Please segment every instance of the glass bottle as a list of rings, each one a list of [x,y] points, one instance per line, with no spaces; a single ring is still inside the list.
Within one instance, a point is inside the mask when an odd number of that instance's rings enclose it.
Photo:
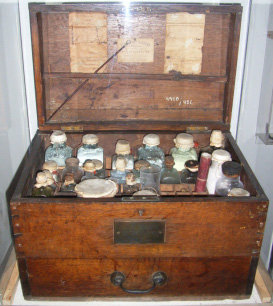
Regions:
[[[174,159],[175,164],[174,168],[179,171],[183,170],[185,165],[186,161],[191,160],[197,160],[197,154],[195,148],[194,150],[194,145],[193,136],[189,134],[185,133],[179,133],[174,140],[175,146],[170,151],[170,153]]]
[[[97,178],[105,179],[106,175],[106,172],[104,168],[103,167],[103,163],[99,160],[95,160],[95,159],[91,161],[95,164],[95,166],[96,170],[95,175]]]
[[[72,156],[72,148],[66,145],[67,138],[65,133],[61,131],[57,130],[52,133],[50,137],[51,145],[46,149],[45,154],[45,161],[47,161],[52,160],[56,162],[58,167],[64,167],[65,165],[65,160],[70,157]]]
[[[66,165],[65,169],[63,169],[61,176],[62,176],[62,180],[64,183],[64,179],[67,173],[73,173],[75,182],[78,183],[80,182],[83,175],[84,175],[84,171],[79,167],[79,159],[74,157],[71,157],[66,159],[65,164]]]
[[[229,152],[225,150],[220,149],[218,150],[213,151],[212,156],[212,160],[208,175],[206,186],[209,194],[215,194],[215,188],[217,180],[221,177],[222,177],[222,164],[227,161],[232,161],[231,156]]]
[[[140,184],[136,182],[136,179],[134,174],[132,173],[128,173],[126,176],[126,184],[123,185],[123,193],[126,194],[132,194],[140,190]]]
[[[98,146],[98,139],[97,135],[93,134],[87,134],[82,137],[82,141],[83,145],[78,148],[77,153],[77,157],[80,161],[79,165],[82,166],[87,159],[93,159],[100,160],[103,164],[104,155],[104,151],[102,147]]]
[[[144,146],[140,147],[137,152],[137,159],[140,160],[144,160],[148,161],[151,165],[156,165],[160,167],[161,169],[164,165],[165,155],[163,150],[159,147],[157,146],[160,144],[160,140],[158,135],[154,134],[148,134],[143,138],[143,142]]]
[[[196,160],[188,160],[185,164],[185,169],[182,170],[181,175],[181,183],[186,184],[196,184],[197,176],[198,176],[199,162]]]
[[[240,180],[241,166],[239,163],[231,161],[226,161],[228,162],[223,163],[222,168],[223,176],[217,181],[215,191],[216,194],[222,196],[227,196],[231,189],[236,188],[244,188],[243,184]]]
[[[126,158],[123,156],[118,156],[115,163],[115,170],[111,170],[110,175],[110,179],[117,183],[118,184],[125,184],[126,180],[126,175],[130,172],[126,170]]]
[[[83,165],[84,175],[81,179],[81,181],[82,181],[89,179],[93,179],[97,177],[95,175],[96,171],[96,166],[94,162],[91,161],[93,160],[86,160]]]
[[[116,144],[115,153],[116,153],[112,158],[112,169],[115,170],[116,168],[115,164],[117,159],[117,157],[121,156],[125,157],[126,161],[126,170],[132,170],[134,167],[134,159],[133,155],[129,154],[131,153],[130,143],[126,140],[118,140]]]
[[[144,160],[139,160],[137,161],[136,161],[134,165],[134,170],[133,168],[132,172],[135,176],[135,179],[137,183],[140,183],[140,168],[142,167],[146,167],[150,166],[150,163],[148,161]]]
[[[36,178],[36,184],[35,184],[33,189],[32,190],[32,196],[35,197],[50,197],[54,196],[54,189],[48,184],[52,182],[48,182],[46,174],[42,172],[38,172]]]
[[[48,160],[50,161],[47,161],[43,164],[42,169],[43,170],[47,170],[52,174],[53,178],[56,183],[60,182],[60,174],[57,169],[58,167],[56,162],[52,160]]]
[[[165,167],[162,169],[161,174],[160,183],[163,184],[180,184],[180,179],[178,171],[174,168],[174,160],[172,156],[166,156],[165,159]]]
[[[74,192],[74,191],[76,184],[74,178],[74,174],[72,173],[67,172],[64,177],[64,181],[61,186],[61,191],[64,192]]]
[[[210,137],[210,145],[208,146],[206,146],[200,149],[200,155],[199,153],[200,157],[202,153],[205,152],[211,154],[216,150],[219,149],[224,149],[224,139],[225,139],[223,134],[221,130],[213,130]]]

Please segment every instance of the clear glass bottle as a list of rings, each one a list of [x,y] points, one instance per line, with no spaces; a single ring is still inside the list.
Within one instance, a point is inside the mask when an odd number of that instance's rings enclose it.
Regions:
[[[174,160],[172,156],[166,156],[165,159],[165,167],[162,169],[161,174],[160,183],[163,184],[180,184],[180,177],[178,172],[174,167]]]
[[[81,179],[81,181],[85,181],[83,180],[98,178],[95,176],[96,170],[96,166],[94,162],[91,161],[93,160],[86,160],[83,165],[84,175]]]
[[[118,156],[115,163],[115,170],[111,170],[110,175],[110,179],[117,183],[118,184],[125,184],[126,180],[126,176],[129,172],[130,171],[126,170],[126,164],[127,162],[124,156]]]
[[[132,170],[134,167],[134,156],[130,154],[131,152],[130,143],[126,140],[118,140],[116,144],[115,153],[116,153],[112,158],[112,169],[115,170],[116,168],[115,164],[118,157],[125,157],[126,161],[126,170]]]
[[[134,170],[133,168],[132,172],[135,176],[135,179],[137,183],[140,183],[140,168],[142,167],[146,167],[150,166],[150,163],[148,161],[144,160],[139,160],[137,161],[136,161],[134,165]]]
[[[223,134],[221,130],[213,130],[210,137],[210,145],[208,146],[206,146],[200,149],[200,151],[199,155],[201,156],[201,154],[205,152],[211,154],[216,150],[220,149],[224,149],[224,139],[225,139]]]
[[[66,145],[67,138],[65,133],[61,131],[57,130],[52,133],[50,137],[51,143],[51,145],[46,149],[45,154],[45,161],[53,160],[57,163],[58,167],[64,167],[65,165],[65,160],[70,157],[72,156],[72,148]]]
[[[68,172],[64,177],[64,181],[61,186],[61,191],[64,192],[74,192],[76,184],[74,178],[74,174]]]
[[[188,160],[185,164],[185,169],[182,170],[181,175],[181,183],[186,184],[196,184],[197,176],[198,176],[199,162],[196,160]]]
[[[35,184],[33,189],[32,190],[32,196],[35,197],[50,197],[54,196],[54,192],[55,190],[49,184],[53,182],[48,182],[48,180],[46,174],[42,172],[38,172],[36,178],[36,184]]]
[[[217,181],[215,191],[216,194],[222,196],[227,196],[233,188],[244,188],[243,184],[240,180],[241,166],[239,163],[230,161],[226,161],[228,162],[223,163],[222,168],[223,176]]]
[[[100,160],[103,164],[104,160],[104,151],[102,147],[98,146],[98,139],[97,135],[93,134],[87,134],[82,137],[82,141],[83,145],[78,148],[77,153],[77,157],[81,163],[78,165],[82,166],[87,159],[91,159],[92,161],[93,159]]]
[[[136,179],[134,174],[132,173],[128,173],[126,176],[126,184],[123,185],[123,193],[126,194],[132,194],[140,190],[140,184],[136,182]]]
[[[191,160],[197,160],[197,153],[195,149],[194,150],[194,145],[193,136],[189,134],[185,133],[179,133],[174,140],[175,146],[170,151],[170,153],[174,159],[175,164],[174,167],[177,171],[182,171],[184,168],[186,161]]]
[[[140,160],[144,160],[148,161],[151,165],[156,165],[160,167],[161,169],[164,165],[165,155],[163,150],[159,147],[157,146],[160,144],[160,140],[158,135],[154,134],[148,134],[143,138],[143,142],[144,146],[140,147],[137,152],[137,159]]]
[[[61,175],[62,177],[62,182],[64,182],[64,179],[67,173],[73,173],[75,182],[78,183],[80,182],[83,175],[84,175],[84,171],[79,167],[79,159],[74,157],[71,157],[66,159],[65,164],[66,165],[65,170],[64,168]]]
[[[55,182],[56,183],[60,182],[60,173],[58,171],[58,167],[56,162],[51,160],[50,160],[48,161],[47,161],[43,164],[42,169],[43,170],[48,170],[52,175]]]
[[[215,188],[217,180],[222,177],[222,164],[227,161],[232,161],[231,156],[229,152],[225,150],[220,149],[218,150],[213,151],[212,156],[212,160],[208,175],[206,186],[209,194],[215,194]]]

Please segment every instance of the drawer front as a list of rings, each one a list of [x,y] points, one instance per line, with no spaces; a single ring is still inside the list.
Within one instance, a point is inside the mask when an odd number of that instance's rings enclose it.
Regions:
[[[239,203],[220,202],[142,203],[83,203],[55,204],[51,203],[43,204],[22,204],[18,206],[16,211],[17,217],[13,219],[16,249],[18,253],[27,257],[50,258],[128,258],[151,257],[200,257],[233,256],[247,256],[259,253],[260,246],[264,224],[265,213],[261,204],[243,202]],[[115,239],[115,223],[120,221],[134,222],[139,221],[150,223],[154,221],[162,222],[166,232],[157,237],[152,233],[147,241],[139,235],[136,240],[130,235],[124,240]]]
[[[161,297],[190,296],[193,298],[198,296],[204,298],[208,297],[221,298],[229,296],[239,297],[243,297],[247,295],[247,288],[250,262],[251,258],[247,257],[227,257],[225,258],[212,258],[208,259],[196,258],[185,258],[161,259],[157,258],[137,259],[89,259],[85,260],[69,259],[64,260],[60,259],[27,259],[27,265],[29,278],[30,294],[33,296],[56,296],[63,297],[68,296],[113,297],[117,296],[122,297]],[[151,292],[141,295],[137,295],[133,293],[126,293],[119,287],[112,284],[110,280],[110,275],[115,271],[123,272],[126,278],[123,287],[129,290],[146,290],[152,287],[152,278],[155,272],[161,271],[167,274],[167,282],[161,286],[157,286]]]

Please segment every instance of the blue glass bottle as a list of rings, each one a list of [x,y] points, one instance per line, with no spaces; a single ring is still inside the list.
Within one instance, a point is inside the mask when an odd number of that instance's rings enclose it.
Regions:
[[[52,133],[50,137],[51,143],[51,145],[46,149],[45,154],[45,161],[53,160],[57,163],[58,167],[64,167],[65,165],[65,160],[70,157],[72,156],[72,148],[66,145],[67,138],[65,133],[61,131],[57,130]]]
[[[125,157],[120,156],[118,157],[117,158],[115,164],[116,169],[115,170],[111,170],[110,174],[110,178],[118,184],[125,184],[126,180],[126,176],[129,172],[130,171],[126,170],[126,162],[127,164]]]

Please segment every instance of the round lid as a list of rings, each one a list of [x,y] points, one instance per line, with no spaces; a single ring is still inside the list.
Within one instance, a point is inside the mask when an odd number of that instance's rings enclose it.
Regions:
[[[242,167],[241,166],[238,162],[228,161],[227,161],[222,164],[222,171],[224,175],[231,176],[239,176],[241,172]]]
[[[76,192],[78,197],[91,198],[112,197],[117,193],[118,189],[117,184],[114,182],[110,180],[100,179],[90,179],[83,181],[77,185],[76,184],[75,191]]]
[[[93,172],[96,170],[96,164],[91,160],[86,160],[83,165],[83,169],[86,171]]]
[[[47,177],[45,173],[43,172],[39,172],[38,174],[37,172],[36,181],[38,184],[43,184],[47,182]]]
[[[231,157],[230,153],[227,151],[225,150],[220,149],[213,151],[212,156],[212,160],[223,162],[226,161],[230,161],[232,160]]]
[[[213,130],[210,137],[210,146],[221,147],[223,142],[224,138],[223,134],[221,130]]]
[[[103,168],[103,163],[99,160],[95,159],[91,161],[95,164],[96,170],[99,170]]]
[[[156,134],[146,134],[148,135],[144,136],[143,140],[143,144],[150,146],[156,146],[160,144],[160,139],[158,135]]]
[[[53,179],[53,177],[52,173],[48,170],[43,170],[43,174],[44,172],[48,180],[49,179]]]
[[[139,160],[135,162],[134,166],[136,170],[140,170],[140,168],[144,166],[146,167],[150,165],[150,163],[148,161],[144,160]]]
[[[87,134],[83,136],[82,139],[83,144],[89,144],[91,145],[96,144],[98,143],[98,139],[97,135],[93,134]]]
[[[136,178],[134,174],[132,173],[128,173],[126,176],[126,184],[129,185],[135,185],[136,183]]]
[[[199,168],[199,162],[196,160],[188,160],[185,164],[185,168],[189,169],[192,172],[197,172]]]
[[[66,166],[79,166],[79,159],[75,157],[70,157],[66,159],[65,162]]]
[[[233,190],[232,188],[228,194],[228,196],[250,196],[250,194],[247,190],[240,188],[233,188]]]
[[[117,170],[124,171],[126,167],[127,163],[126,159],[124,159],[126,158],[122,156],[118,156],[116,160],[115,165]]]
[[[165,163],[166,167],[171,167],[175,164],[174,159],[172,156],[166,156],[165,159]]]
[[[116,154],[127,155],[125,154],[130,154],[131,150],[130,149],[130,143],[126,140],[118,140],[116,144],[116,148],[115,150]]]
[[[57,130],[53,132],[50,137],[50,140],[52,144],[63,143],[67,141],[67,139],[66,135],[63,131]]]
[[[54,161],[52,160],[48,160],[50,161],[47,161],[43,164],[42,169],[45,170],[50,170],[48,171],[52,172],[57,170],[57,163]]]
[[[193,136],[189,134],[185,133],[179,133],[174,140],[174,142],[177,148],[180,148],[189,149],[193,147],[194,147],[194,145]]]

